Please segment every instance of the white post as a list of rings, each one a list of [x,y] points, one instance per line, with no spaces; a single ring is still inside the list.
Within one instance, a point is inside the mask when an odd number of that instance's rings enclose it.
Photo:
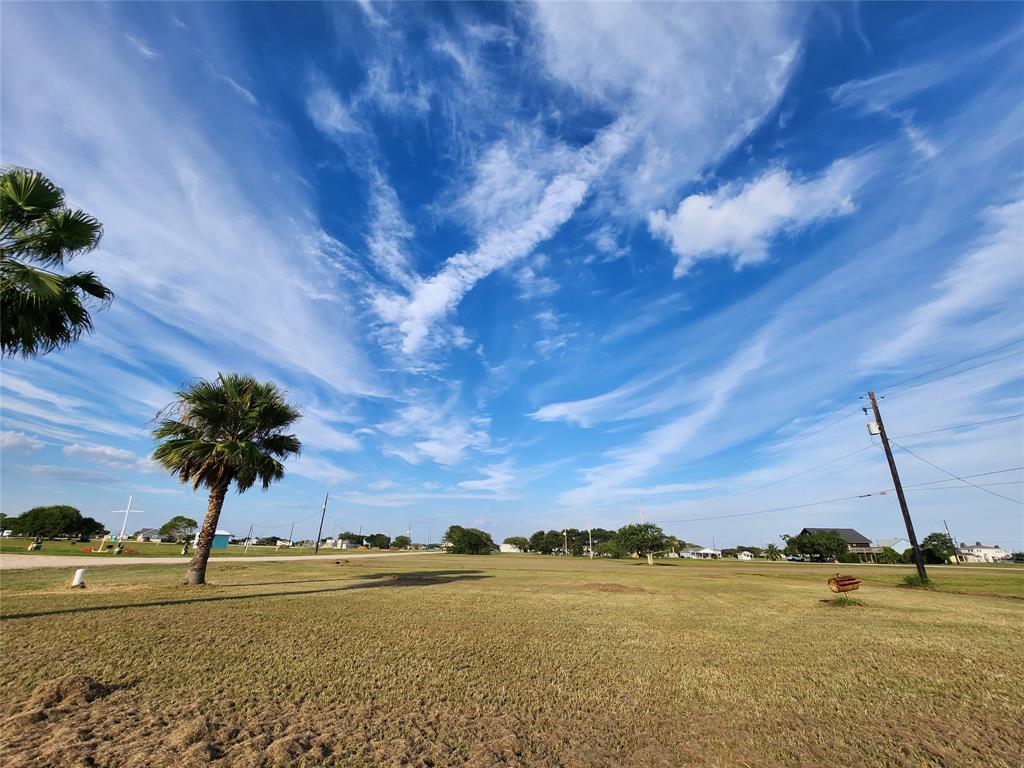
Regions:
[[[85,588],[85,568],[80,568],[76,570],[70,586],[73,588]]]

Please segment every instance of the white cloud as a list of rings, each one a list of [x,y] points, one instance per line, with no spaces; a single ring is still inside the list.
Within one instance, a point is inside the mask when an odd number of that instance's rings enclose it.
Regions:
[[[870,365],[885,364],[902,359],[928,339],[956,324],[962,329],[971,316],[991,315],[1001,307],[1008,309],[1020,320],[1021,297],[1024,293],[1024,202],[1020,199],[1008,204],[988,209],[984,215],[990,231],[980,239],[975,248],[956,261],[933,287],[934,296],[917,307],[897,327],[902,328],[895,335],[869,350],[866,361]],[[1017,329],[1007,328],[1007,332],[1017,333]],[[987,346],[995,346],[996,339]]]
[[[7,452],[20,452],[29,453],[38,451],[43,448],[44,444],[43,442],[22,432],[10,430],[2,430],[0,433],[0,450]]]
[[[542,57],[552,72],[590,98],[600,100],[618,115],[586,148],[573,150],[522,129],[493,144],[476,165],[473,182],[458,203],[480,235],[475,248],[452,256],[436,274],[421,281],[406,294],[380,294],[373,305],[382,320],[398,329],[404,354],[415,355],[425,349],[432,328],[454,311],[464,295],[486,276],[530,254],[541,243],[553,236],[577,211],[594,185],[621,160],[629,167],[615,169],[606,185],[621,185],[636,210],[677,188],[753,129],[775,103],[785,85],[796,54],[791,12],[761,5],[741,9],[603,4],[576,6],[549,4],[534,7],[542,37]],[[722,79],[730,80],[728,90],[717,86]],[[679,77],[679,72],[696,73],[701,77]]]
[[[159,57],[160,55],[156,50],[151,47],[147,41],[140,37],[129,33],[124,36],[127,40],[136,51],[145,58],[152,59]]]
[[[114,482],[118,480],[117,476],[109,472],[56,465],[39,465],[28,465],[27,470],[31,475],[61,482],[67,482],[93,484]]]
[[[157,467],[148,457],[140,458],[131,451],[104,445],[90,445],[72,444],[62,447],[62,453],[69,458],[99,465],[143,472],[157,472]]]
[[[375,308],[382,319],[396,326],[402,337],[402,350],[407,354],[415,354],[423,348],[432,326],[454,310],[465,294],[488,275],[530,254],[537,245],[551,237],[573,214],[585,197],[591,182],[626,145],[619,126],[612,126],[573,158],[573,167],[547,183],[535,205],[526,207],[513,226],[513,218],[504,219],[505,225],[490,231],[482,237],[475,249],[451,256],[438,273],[418,283],[407,297],[392,293],[377,297]]]
[[[409,244],[415,232],[405,218],[396,192],[379,170],[373,167],[370,171],[370,205],[371,215],[370,230],[367,236],[367,247],[371,257],[383,276],[406,287],[411,287],[414,279],[409,254]]]
[[[739,351],[721,368],[705,377],[697,386],[702,394],[700,405],[695,409],[668,421],[645,433],[637,440],[609,451],[606,456],[611,460],[582,471],[585,485],[561,494],[560,501],[567,506],[581,506],[606,499],[610,492],[618,491],[629,482],[646,476],[660,465],[666,459],[682,450],[718,417],[729,403],[731,397],[764,362],[767,345],[765,339],[758,339]]]
[[[517,269],[514,273],[514,277],[519,287],[520,293],[520,298],[527,300],[535,298],[552,296],[559,291],[560,286],[554,279],[547,275],[540,274],[541,270],[545,269],[549,263],[548,257],[543,254],[537,254],[528,263]]]
[[[484,479],[460,481],[458,487],[470,490],[489,491],[500,497],[505,497],[509,496],[516,477],[512,469],[511,460],[480,467],[480,473],[484,475]]]
[[[727,185],[710,194],[694,194],[683,199],[673,215],[660,210],[651,213],[647,221],[652,234],[667,240],[678,257],[673,276],[682,277],[700,260],[720,256],[730,256],[737,268],[767,260],[772,239],[784,233],[794,233],[818,221],[850,214],[855,210],[852,195],[865,180],[867,171],[864,161],[845,159],[834,162],[820,177],[804,180],[795,178],[785,169],[773,170],[741,187]]]
[[[337,136],[341,135],[359,133],[360,128],[350,111],[335,91],[328,86],[321,83],[314,86],[307,97],[307,109],[311,118],[318,129],[329,135]]]
[[[399,443],[392,441],[384,445],[383,450],[399,457],[411,464],[419,464],[424,458],[445,466],[459,464],[469,450],[481,450],[490,444],[489,431],[490,419],[482,416],[463,418],[451,412],[455,402],[453,397],[448,403],[432,406],[417,404],[407,406],[398,411],[394,419],[378,425],[379,431],[390,438],[406,438],[407,442]]]
[[[217,77],[222,81],[229,85],[235,93],[252,106],[256,106],[258,101],[252,92],[230,77],[218,73]]]
[[[799,50],[800,21],[805,11],[797,6],[710,4],[545,3],[533,6],[543,41],[542,56],[551,72],[586,97],[623,116],[637,127],[640,140],[625,158],[614,183],[620,186],[629,209],[642,214],[693,179],[704,167],[743,139],[774,107],[786,86]]]
[[[134,466],[137,460],[135,454],[130,451],[109,446],[83,445],[73,444],[62,448],[64,455],[76,459],[113,466],[126,467]]]
[[[298,456],[289,458],[285,464],[286,473],[291,473],[311,479],[323,484],[328,488],[335,487],[350,483],[355,479],[354,473],[338,465],[325,456],[315,456],[305,452]]]

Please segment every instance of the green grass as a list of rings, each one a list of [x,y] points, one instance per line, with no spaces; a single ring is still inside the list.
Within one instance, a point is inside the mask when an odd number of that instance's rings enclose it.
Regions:
[[[437,557],[379,560],[211,563],[207,588],[183,588],[179,566],[128,566],[91,569],[83,592],[62,588],[69,574],[45,570],[3,573],[1,623],[4,644],[0,688],[7,719],[0,733],[4,765],[71,765],[548,766],[1019,766],[1024,752],[1024,665],[1020,629],[1024,624],[1024,569],[952,569],[934,573],[939,591],[906,590],[898,586],[910,569],[758,563],[674,563],[664,566],[535,556]],[[821,600],[832,597],[825,582],[837,569],[862,579],[856,610],[833,610]],[[69,681],[54,687],[53,680],[75,673],[97,682]]]
[[[84,549],[90,547],[97,549],[101,546],[101,539],[94,539],[88,542],[75,542],[64,540],[44,540],[42,550],[29,553],[28,548],[32,538],[9,537],[0,539],[0,554],[8,555],[27,554],[61,556],[118,557],[113,552],[113,544],[107,543],[105,552],[84,553]],[[278,550],[272,546],[250,546],[246,552],[243,545],[230,544],[227,551],[217,550],[212,552],[211,557],[245,557],[275,555],[311,555],[315,553],[313,547],[296,547]],[[180,556],[181,544],[149,542],[138,542],[129,540],[124,542],[125,547],[137,551],[130,553],[131,557],[159,557]],[[327,555],[358,555],[369,550],[344,550],[321,547],[318,554]],[[181,558],[186,563],[192,552],[190,547],[190,554]]]

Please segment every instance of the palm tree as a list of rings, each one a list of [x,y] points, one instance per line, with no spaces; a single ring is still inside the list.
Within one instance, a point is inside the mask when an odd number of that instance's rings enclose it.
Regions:
[[[209,489],[208,509],[188,571],[186,584],[203,585],[210,551],[227,491],[233,481],[238,493],[246,491],[259,481],[265,490],[284,476],[283,459],[300,452],[301,444],[297,436],[283,432],[300,418],[300,412],[286,401],[284,391],[271,382],[260,382],[248,375],[219,374],[215,381],[200,380],[176,393],[177,399],[158,414],[159,422],[152,435],[160,442],[152,456],[159,464],[196,490],[201,484]]]
[[[768,544],[764,551],[766,558],[772,561],[776,561],[782,558],[781,553],[778,547],[774,544]]]
[[[38,172],[21,168],[6,168],[0,175],[0,301],[2,354],[8,357],[41,355],[67,346],[92,329],[92,321],[86,305],[91,299],[107,306],[114,296],[91,271],[65,275],[26,263],[35,262],[46,267],[61,267],[72,258],[96,248],[102,235],[102,226],[95,218],[81,210],[66,208],[63,190]]]

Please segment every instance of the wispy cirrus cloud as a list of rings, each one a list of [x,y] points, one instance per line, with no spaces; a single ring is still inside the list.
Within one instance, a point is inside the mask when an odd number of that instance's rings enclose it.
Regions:
[[[159,57],[160,55],[146,40],[139,36],[129,33],[124,36],[134,50],[147,59],[154,59]]]

